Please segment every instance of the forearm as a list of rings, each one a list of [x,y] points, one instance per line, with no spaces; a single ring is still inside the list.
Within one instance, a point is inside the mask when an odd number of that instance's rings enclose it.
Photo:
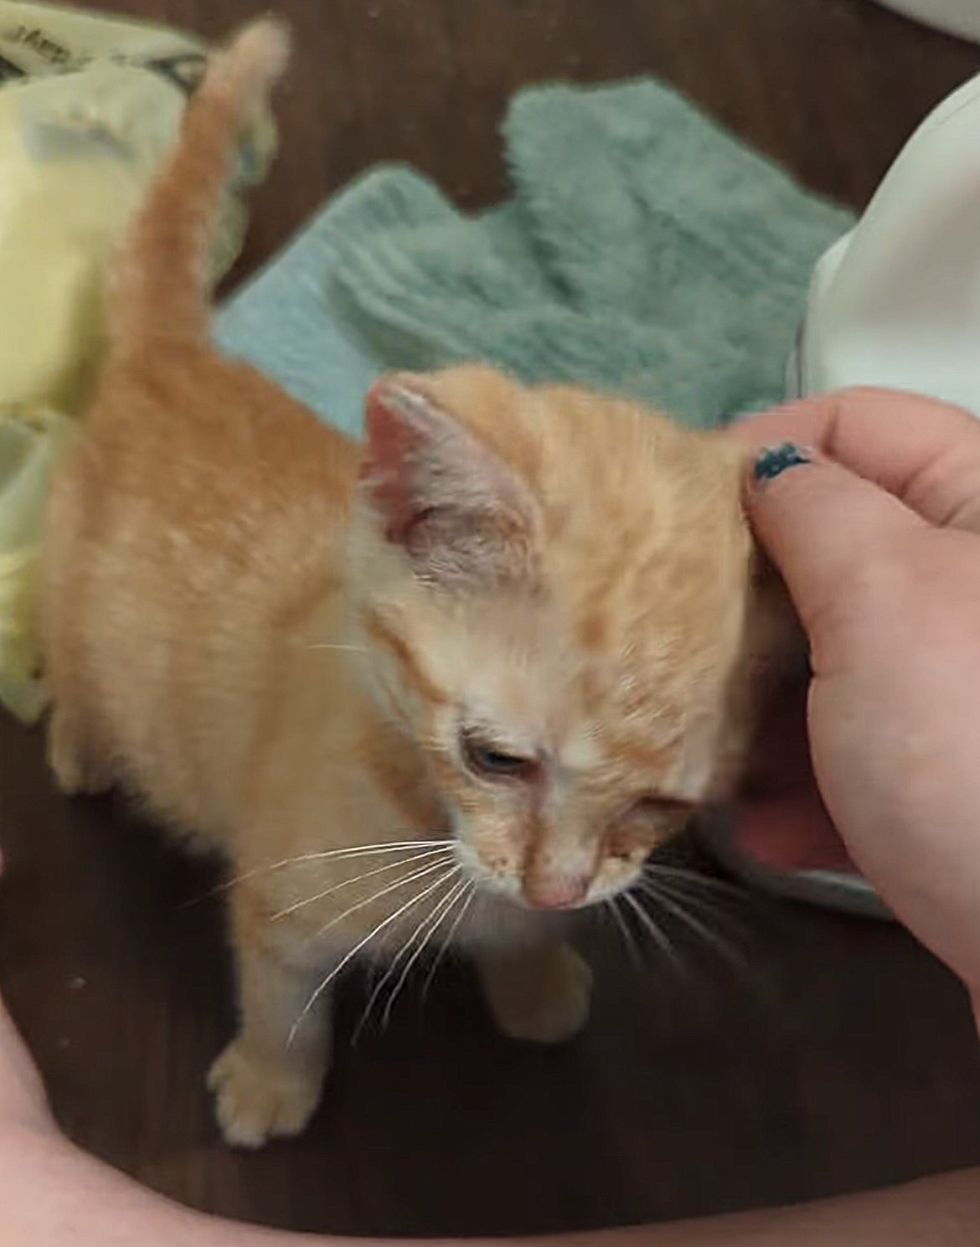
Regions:
[[[588,1247],[843,1247],[974,1247],[980,1240],[980,1169],[925,1179],[899,1188],[815,1203],[797,1208],[772,1210],[680,1224],[646,1228],[600,1236],[588,1235]],[[587,1247],[583,1236],[580,1247]]]
[[[399,1245],[257,1229],[193,1213],[150,1193],[113,1170],[81,1154],[56,1136],[14,1132],[0,1140],[0,1237],[6,1247],[158,1247],[178,1241],[185,1247],[395,1247]],[[980,1169],[928,1179],[881,1193],[865,1194],[801,1207],[669,1225],[500,1242],[470,1240],[468,1247],[841,1247],[974,1247],[980,1240]],[[454,1247],[447,1241],[424,1247]]]
[[[0,1001],[0,1242],[6,1247],[168,1247],[177,1241],[183,1247],[353,1247],[383,1247],[378,1243],[268,1231],[207,1217],[173,1204],[74,1148],[59,1134],[47,1112],[39,1079]],[[893,1190],[818,1203],[804,1207],[677,1224],[556,1237],[549,1240],[511,1240],[506,1247],[841,1247],[973,1247],[980,1242],[980,1173],[979,1169],[924,1180]],[[502,1243],[470,1241],[466,1247],[505,1247]],[[426,1247],[453,1247],[447,1242]]]

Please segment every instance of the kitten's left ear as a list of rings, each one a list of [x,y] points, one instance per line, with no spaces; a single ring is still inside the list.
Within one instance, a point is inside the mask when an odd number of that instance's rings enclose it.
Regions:
[[[386,539],[405,550],[419,576],[448,587],[489,585],[527,577],[535,566],[537,506],[529,487],[492,447],[436,401],[420,381],[402,374],[379,382],[368,394],[366,410],[367,451],[361,473],[361,488],[380,519]]]

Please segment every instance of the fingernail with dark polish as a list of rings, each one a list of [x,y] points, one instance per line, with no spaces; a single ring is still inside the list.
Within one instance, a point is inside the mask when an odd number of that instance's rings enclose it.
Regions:
[[[772,481],[790,468],[811,463],[813,457],[806,451],[793,443],[785,443],[777,447],[767,448],[760,452],[754,464],[753,477],[756,483],[761,484]]]

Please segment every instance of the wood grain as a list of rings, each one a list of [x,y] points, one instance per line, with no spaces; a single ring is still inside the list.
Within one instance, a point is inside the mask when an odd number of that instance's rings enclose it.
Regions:
[[[0,982],[46,1076],[59,1117],[78,1142],[160,1190],[202,1208],[281,1226],[372,1234],[501,1233],[641,1221],[817,1196],[980,1161],[980,1065],[963,994],[946,973],[897,929],[756,901],[741,905],[725,920],[746,964],[736,972],[690,930],[675,931],[686,970],[679,974],[654,960],[631,969],[614,928],[597,923],[590,942],[600,970],[595,1016],[587,1035],[564,1051],[538,1053],[495,1038],[464,968],[441,974],[426,1008],[409,992],[385,1034],[369,1031],[355,1048],[343,1042],[324,1107],[306,1138],[251,1157],[230,1153],[216,1138],[202,1076],[232,1022],[220,904],[204,897],[216,876],[175,855],[113,800],[68,802],[56,794],[43,764],[40,736],[0,721],[0,829],[7,866],[0,896]],[[329,193],[376,160],[409,160],[466,207],[487,204],[506,189],[497,129],[510,93],[526,83],[558,77],[592,82],[653,71],[817,190],[862,205],[919,117],[980,65],[976,50],[915,27],[861,0],[383,0],[278,0],[297,28],[298,60],[280,105],[284,144],[280,165],[258,197],[243,273],[268,256]],[[217,34],[242,20],[254,7],[234,0],[121,0],[101,5]],[[347,985],[341,1030],[349,1035],[365,997],[356,977]]]

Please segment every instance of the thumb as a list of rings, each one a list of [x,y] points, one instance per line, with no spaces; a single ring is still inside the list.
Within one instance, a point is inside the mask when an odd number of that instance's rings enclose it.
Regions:
[[[806,631],[812,636],[810,625],[833,605],[851,583],[897,538],[926,524],[886,490],[809,451],[788,443],[760,452],[753,465],[746,500],[747,511],[756,536],[782,576]]]

